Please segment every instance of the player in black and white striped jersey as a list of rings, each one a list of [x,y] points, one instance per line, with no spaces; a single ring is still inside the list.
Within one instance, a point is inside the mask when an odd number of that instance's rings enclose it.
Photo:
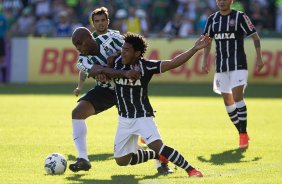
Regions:
[[[216,54],[214,83],[213,88],[215,92],[222,95],[229,117],[236,127],[239,133],[239,148],[247,148],[249,144],[249,137],[247,133],[247,110],[244,98],[244,90],[247,85],[248,71],[246,56],[244,49],[244,37],[249,35],[253,39],[257,57],[256,68],[259,72],[263,68],[263,64],[261,56],[261,52],[260,39],[256,30],[248,16],[245,13],[231,9],[232,0],[216,0],[219,11],[209,16],[206,24],[204,33],[215,39],[216,45]],[[204,49],[203,70],[208,73],[209,72],[208,65],[208,55],[211,48],[211,44]]]
[[[193,48],[179,55],[171,60],[163,61],[146,60],[142,58],[147,48],[146,40],[140,35],[132,33],[127,33],[125,36],[125,42],[122,47],[121,56],[116,59],[114,63],[114,70],[109,68],[103,68],[100,72],[109,76],[114,71],[138,71],[140,74],[140,78],[136,80],[128,79],[123,77],[115,78],[114,81],[116,85],[115,89],[117,97],[119,120],[115,139],[114,150],[114,156],[118,165],[122,166],[139,164],[145,162],[150,159],[158,159],[162,157],[166,158],[177,166],[182,168],[187,172],[189,176],[202,177],[202,173],[190,165],[178,151],[164,144],[159,133],[154,120],[154,113],[148,97],[148,85],[151,79],[154,74],[161,73],[177,67],[188,61],[196,52],[210,43],[210,38],[206,36],[201,36],[196,42]],[[139,149],[139,151],[137,146],[138,136],[145,138],[145,142],[151,150],[150,151]],[[90,76],[93,76],[96,71],[94,66],[90,72]]]

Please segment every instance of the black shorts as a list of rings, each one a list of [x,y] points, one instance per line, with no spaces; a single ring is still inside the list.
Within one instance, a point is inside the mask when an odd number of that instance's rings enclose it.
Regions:
[[[117,104],[115,91],[108,88],[104,88],[99,86],[96,86],[82,96],[78,101],[78,102],[82,100],[90,102],[93,106],[95,110],[96,115],[97,114],[106,110]]]

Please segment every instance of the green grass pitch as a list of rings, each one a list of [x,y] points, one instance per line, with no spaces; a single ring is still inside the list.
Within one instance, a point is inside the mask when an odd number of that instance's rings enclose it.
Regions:
[[[248,129],[251,140],[249,149],[243,151],[238,149],[238,136],[234,127],[228,119],[221,97],[216,95],[212,92],[211,85],[163,84],[151,84],[151,103],[156,111],[156,121],[164,142],[168,145],[175,148],[194,166],[200,169],[204,173],[204,178],[188,178],[185,172],[179,168],[173,174],[166,176],[160,176],[156,175],[155,160],[135,166],[122,167],[117,166],[113,158],[113,144],[115,132],[117,125],[117,110],[113,108],[87,120],[88,132],[87,140],[89,157],[93,168],[88,172],[72,173],[69,169],[62,175],[45,175],[44,160],[47,155],[54,152],[59,152],[67,158],[68,164],[76,158],[76,151],[72,140],[71,119],[71,111],[75,107],[77,98],[71,94],[75,84],[57,85],[59,84],[41,85],[33,85],[0,85],[0,184],[140,184],[181,184],[185,183],[210,184],[224,184],[228,183],[237,184],[275,184],[282,183],[282,90],[282,85],[250,85],[246,91],[246,99],[248,111]],[[88,89],[91,85],[87,85],[84,89]],[[174,165],[170,163],[170,167],[174,168]]]

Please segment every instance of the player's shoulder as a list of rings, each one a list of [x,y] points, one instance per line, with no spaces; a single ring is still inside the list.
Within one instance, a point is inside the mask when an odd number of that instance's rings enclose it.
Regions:
[[[218,11],[215,12],[210,15],[209,15],[208,19],[212,19],[220,12]]]
[[[238,14],[240,18],[241,17],[246,16],[246,13],[242,11],[232,9],[232,13],[234,14]]]
[[[108,29],[108,33],[112,33],[111,32],[113,33],[120,34],[120,31],[112,29]]]
[[[106,34],[111,37],[119,40],[123,40],[124,39],[123,34],[122,36],[118,30],[115,30],[109,29],[107,33]]]

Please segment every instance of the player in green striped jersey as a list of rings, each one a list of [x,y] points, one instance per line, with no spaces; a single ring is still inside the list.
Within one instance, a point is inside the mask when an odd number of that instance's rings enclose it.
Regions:
[[[72,123],[73,137],[78,156],[75,162],[69,165],[70,170],[77,172],[81,170],[88,171],[91,167],[91,165],[88,158],[86,140],[87,127],[85,121],[89,116],[95,115],[110,108],[116,104],[116,96],[111,83],[107,82],[105,83],[97,82],[95,86],[82,96],[78,101],[77,105],[72,112]],[[120,51],[123,42],[123,38],[118,31],[108,30],[108,26],[109,22],[107,9],[102,7],[94,10],[91,16],[96,31],[92,34],[85,28],[79,28],[74,31],[72,38],[73,43],[79,52],[85,54],[79,56],[79,60],[78,64],[84,61],[91,62],[88,64],[98,64],[103,66],[107,66],[107,58],[112,55]],[[79,95],[82,89],[84,82],[87,77],[84,72],[80,72],[79,77],[78,86],[73,92],[77,97]]]

